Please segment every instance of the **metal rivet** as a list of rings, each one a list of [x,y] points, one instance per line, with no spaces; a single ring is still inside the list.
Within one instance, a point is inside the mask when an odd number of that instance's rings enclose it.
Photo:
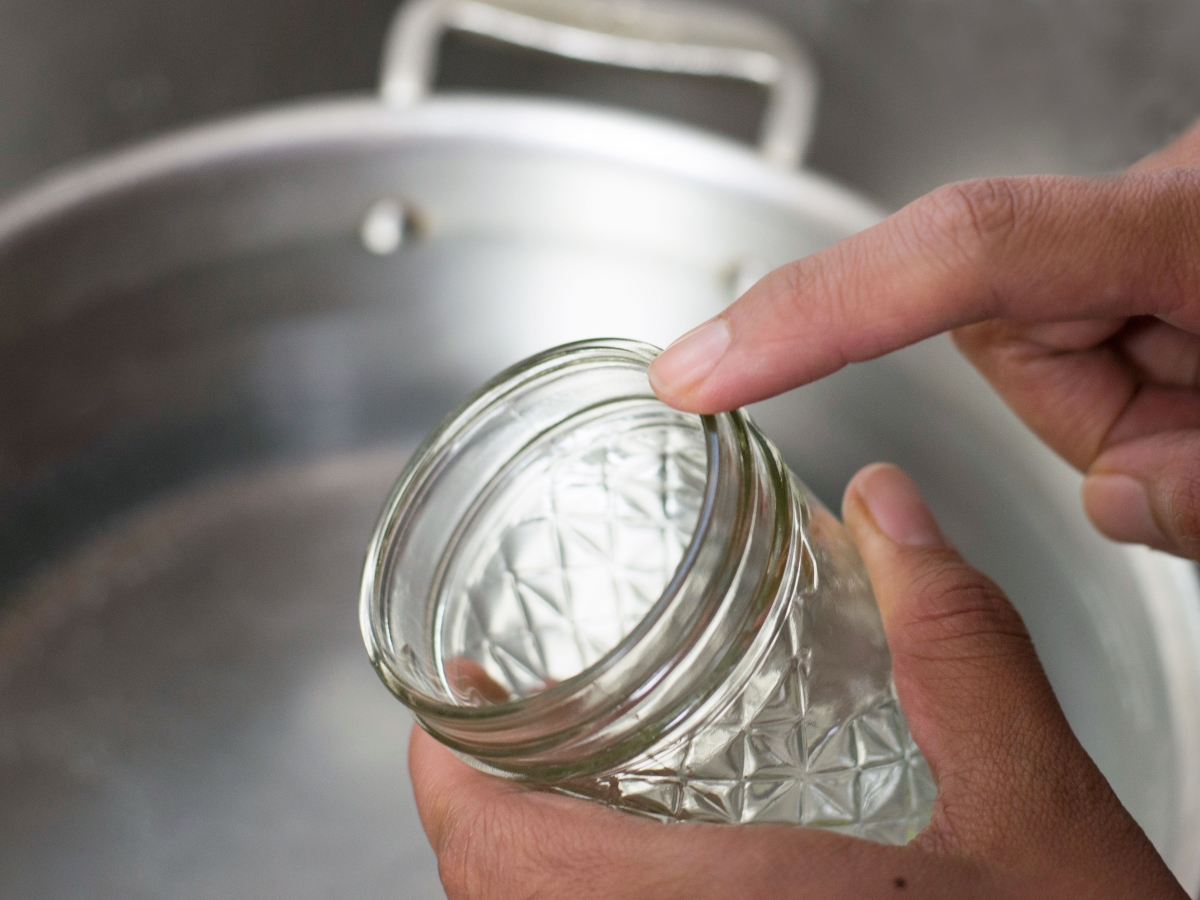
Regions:
[[[361,241],[365,249],[374,254],[381,255],[389,255],[397,251],[411,235],[413,217],[402,202],[389,198],[384,198],[373,203],[363,218],[359,232]]]

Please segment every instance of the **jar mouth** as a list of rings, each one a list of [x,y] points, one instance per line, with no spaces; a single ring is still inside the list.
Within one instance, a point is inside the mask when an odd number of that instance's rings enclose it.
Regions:
[[[427,592],[405,595],[403,576],[397,571],[403,546],[424,524],[422,515],[440,500],[435,493],[455,454],[461,454],[476,432],[500,427],[489,421],[510,397],[526,395],[571,369],[612,367],[641,373],[643,386],[630,392],[629,378],[619,387],[617,399],[582,396],[573,415],[585,414],[598,398],[610,403],[631,399],[668,408],[653,396],[644,371],[661,350],[648,344],[620,339],[597,339],[560,346],[524,360],[491,380],[446,418],[414,454],[394,486],[370,542],[362,581],[360,620],[370,659],[384,682],[421,720],[451,746],[469,747],[473,743],[467,735],[454,736],[461,726],[474,733],[473,724],[502,730],[507,726],[528,734],[531,722],[561,721],[572,729],[601,714],[604,703],[596,704],[596,686],[608,675],[625,684],[628,692],[645,691],[659,674],[655,659],[630,659],[672,608],[710,538],[722,472],[721,433],[741,425],[732,416],[693,416],[704,451],[704,483],[693,530],[672,573],[641,618],[600,656],[575,673],[532,694],[483,703],[467,703],[453,697],[440,654],[429,645],[439,600]],[[546,429],[532,428],[541,439],[563,423],[551,421]],[[599,692],[615,703],[611,682]],[[470,519],[472,511],[463,509],[448,518]],[[413,607],[406,619],[395,606],[406,603]],[[553,740],[544,727],[538,727],[539,740]],[[443,529],[458,534],[461,521]],[[438,577],[444,580],[446,564],[442,561]],[[422,608],[423,622],[411,615]],[[630,672],[615,674],[624,665]]]

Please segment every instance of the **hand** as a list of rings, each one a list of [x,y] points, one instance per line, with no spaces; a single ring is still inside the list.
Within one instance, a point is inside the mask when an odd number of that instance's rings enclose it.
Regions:
[[[1169,147],[1116,177],[1090,179],[1046,176],[979,180],[950,185],[921,198],[872,229],[769,274],[720,315],[673,344],[650,368],[655,389],[669,404],[700,413],[731,409],[817,379],[851,362],[872,358],[952,328],[958,345],[1020,416],[1057,452],[1085,473],[1084,504],[1095,526],[1115,540],[1137,542],[1200,559],[1200,161],[1200,125]]]
[[[932,824],[906,847],[883,846],[823,831],[788,826],[664,825],[582,801],[530,789],[474,771],[418,728],[413,731],[409,760],[419,809],[450,900],[525,898],[637,900],[728,898],[981,898],[1186,898],[1184,893],[1073,735],[1053,695],[1019,616],[995,585],[967,565],[946,541],[910,481],[895,466],[875,465],[861,471],[848,486],[842,513],[863,555],[877,595],[893,659],[897,689],[911,729],[939,784]]]

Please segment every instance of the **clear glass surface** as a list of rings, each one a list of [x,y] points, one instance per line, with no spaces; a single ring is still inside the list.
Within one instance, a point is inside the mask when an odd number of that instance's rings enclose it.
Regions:
[[[655,401],[624,401],[591,410],[526,449],[496,481],[464,523],[460,537],[447,551],[446,575],[438,588],[438,668],[448,675],[447,689],[462,702],[475,705],[496,697],[528,697],[580,673],[613,649],[645,617],[673,576],[692,537],[703,499],[706,475],[706,447],[699,417],[683,415]]]
[[[736,823],[773,822],[820,826],[891,843],[907,842],[928,820],[935,792],[928,768],[913,742],[896,699],[881,621],[861,559],[840,522],[810,496],[743,412],[703,418],[674,411],[655,399],[644,378],[653,349],[625,342],[593,342],[552,350],[500,376],[434,435],[400,479],[373,542],[364,582],[363,629],[380,675],[432,733],[490,771],[665,819]]]
[[[615,805],[670,819],[734,823],[771,822],[818,826],[887,843],[906,843],[928,823],[936,791],[929,768],[909,733],[889,674],[880,679],[880,662],[890,666],[886,651],[878,652],[883,630],[862,564],[841,523],[794,484],[794,502],[810,512],[806,529],[816,577],[776,601],[786,608],[782,622],[748,675],[734,679],[724,697],[683,728],[613,771],[596,778],[575,780],[567,789]]]

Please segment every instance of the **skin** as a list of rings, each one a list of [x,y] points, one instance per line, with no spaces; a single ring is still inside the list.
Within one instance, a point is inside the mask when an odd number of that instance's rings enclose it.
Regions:
[[[1100,179],[1045,177],[990,179],[946,186],[914,202],[874,228],[768,275],[722,314],[674,343],[651,367],[652,384],[665,401],[681,409],[712,413],[753,402],[947,330],[1004,399],[1045,442],[1084,473],[1083,504],[1096,526],[1113,539],[1145,543],[1195,560],[1200,554],[1200,126],[1119,176]],[[847,487],[842,513],[868,567],[887,632],[901,705],[939,786],[932,824],[906,847],[887,847],[811,829],[776,826],[661,825],[584,802],[534,791],[474,771],[416,728],[409,752],[418,806],[450,898],[812,898],[1184,898],[1184,893],[1069,729],[1018,615],[1001,591],[948,545],[910,480],[894,466],[874,465],[861,471]]]
[[[872,229],[770,273],[723,313],[672,345],[651,367],[652,384],[666,403],[698,413],[732,409],[820,378],[848,363],[870,359],[945,331],[1024,421],[1053,449],[1086,474],[1083,505],[1099,530],[1117,540],[1145,543],[1195,560],[1200,553],[1200,159],[1199,124],[1175,142],[1116,177],[1090,179],[1055,176],[987,179],[944,186],[911,204]]]

